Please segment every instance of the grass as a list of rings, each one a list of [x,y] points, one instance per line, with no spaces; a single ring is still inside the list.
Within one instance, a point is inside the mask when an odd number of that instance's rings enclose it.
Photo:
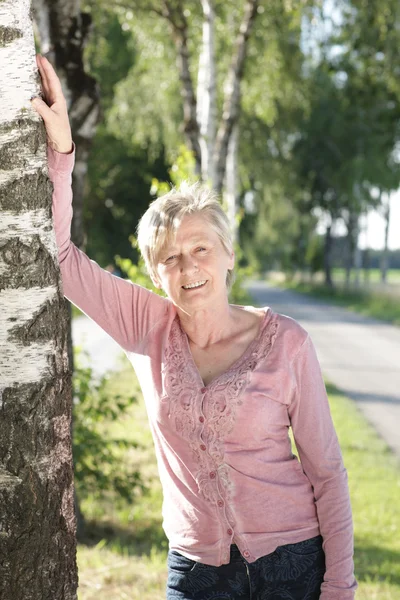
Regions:
[[[317,283],[306,283],[293,280],[290,282],[279,282],[279,285],[297,292],[309,295],[313,297],[329,301],[329,303],[345,307],[355,312],[371,317],[399,326],[400,324],[400,296],[393,295],[387,295],[381,291],[348,291],[343,288],[338,286],[333,289],[325,285]]]
[[[79,600],[161,600],[165,598],[167,541],[161,528],[161,508],[162,496],[144,403],[140,400],[122,422],[109,424],[105,434],[117,437],[122,433],[141,443],[142,447],[128,454],[127,459],[139,467],[149,488],[148,494],[138,495],[133,506],[119,506],[110,498],[101,503],[93,503],[89,497],[81,505],[89,521],[85,543],[78,546],[78,562],[80,578]],[[332,386],[328,385],[332,413],[348,472],[355,527],[355,553],[356,575],[359,582],[357,600],[400,600],[400,513],[398,508],[400,495],[400,471],[398,461],[366,422],[352,402],[344,397]],[[126,367],[109,381],[113,392],[131,394],[138,385],[132,369]]]
[[[400,269],[389,269],[387,273],[387,284],[392,285],[400,285]],[[369,282],[372,284],[381,283],[381,273],[380,269],[376,268],[372,268],[368,270]],[[333,277],[335,281],[339,283],[345,281],[345,277],[346,271],[342,268],[333,268]],[[364,280],[364,271],[362,271],[361,276],[361,282],[365,281]]]
[[[84,314],[78,307],[71,303],[72,317],[72,318],[76,318],[82,316],[84,316]]]

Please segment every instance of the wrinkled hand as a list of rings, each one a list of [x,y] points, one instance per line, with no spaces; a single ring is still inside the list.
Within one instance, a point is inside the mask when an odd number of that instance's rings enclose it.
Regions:
[[[64,97],[60,81],[50,62],[44,57],[40,55],[36,55],[37,64],[42,82],[43,100],[37,96],[31,100],[32,105],[43,119],[45,126],[47,135],[48,143],[55,151],[62,153],[71,153],[73,148],[71,130],[65,97]]]

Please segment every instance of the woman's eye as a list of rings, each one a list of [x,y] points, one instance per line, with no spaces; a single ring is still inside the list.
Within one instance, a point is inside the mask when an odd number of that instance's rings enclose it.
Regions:
[[[200,247],[196,250],[199,252],[203,252],[207,250],[203,247]]]
[[[165,263],[172,262],[176,257],[176,255],[172,255],[166,259],[165,262]]]

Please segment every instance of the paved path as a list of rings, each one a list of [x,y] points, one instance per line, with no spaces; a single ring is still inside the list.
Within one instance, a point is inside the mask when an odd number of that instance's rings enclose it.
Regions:
[[[89,358],[88,362],[83,356],[82,358],[85,365],[89,364],[92,367],[95,378],[99,378],[107,372],[113,370],[117,370],[119,367],[120,357],[124,354],[120,346],[92,320],[85,316],[80,316],[73,319],[72,324],[72,333],[74,346],[77,346],[89,354]]]
[[[263,282],[249,282],[249,290],[257,306],[270,306],[275,311],[295,318],[312,336],[324,374],[329,380],[355,401],[368,420],[393,450],[400,456],[400,328],[392,326],[306,296],[271,286]]]

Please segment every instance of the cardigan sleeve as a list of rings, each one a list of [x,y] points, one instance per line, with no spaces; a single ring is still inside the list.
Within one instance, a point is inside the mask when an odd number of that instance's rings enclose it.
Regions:
[[[326,391],[315,349],[308,335],[291,364],[292,369],[293,391],[289,408],[289,412],[293,433],[303,470],[312,484],[326,561],[326,570],[321,590],[321,600],[353,600],[357,584],[354,576],[353,553],[353,530],[352,517],[346,470],[343,463],[341,452],[332,420]]]
[[[72,214],[72,174],[75,156],[75,145],[72,154],[61,154],[48,147],[48,159],[49,177],[53,184],[53,199],[52,208],[60,268],[64,295],[109,334],[125,351],[134,351],[156,323],[165,316],[168,309],[168,301],[149,290],[113,275],[103,269],[72,243],[70,237]]]

